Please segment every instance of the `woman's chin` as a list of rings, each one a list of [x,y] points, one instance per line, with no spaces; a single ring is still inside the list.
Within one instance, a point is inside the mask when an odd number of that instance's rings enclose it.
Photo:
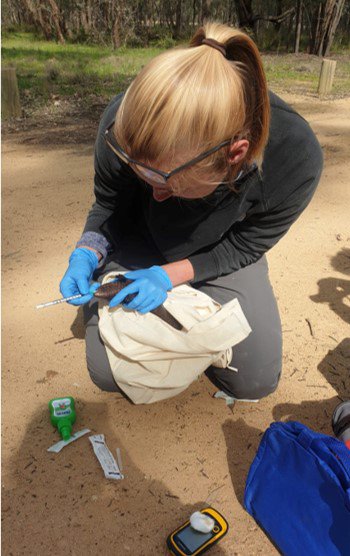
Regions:
[[[153,188],[153,197],[157,202],[161,202],[167,199],[172,196],[172,193],[168,191],[158,190],[155,188]]]

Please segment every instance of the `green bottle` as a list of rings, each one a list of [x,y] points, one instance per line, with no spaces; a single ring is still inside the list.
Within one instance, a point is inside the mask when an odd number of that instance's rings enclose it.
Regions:
[[[57,427],[57,428],[61,435],[63,440],[69,440],[71,436],[72,427],[76,419],[76,416],[74,400],[73,398],[68,396],[64,398],[59,398],[53,399],[49,401],[49,406],[51,422],[53,426]]]

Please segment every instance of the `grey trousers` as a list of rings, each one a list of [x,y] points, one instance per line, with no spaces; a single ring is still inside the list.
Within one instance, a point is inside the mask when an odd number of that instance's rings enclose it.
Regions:
[[[281,372],[282,356],[282,339],[281,324],[276,300],[269,279],[266,257],[262,257],[259,261],[229,275],[222,276],[214,280],[193,283],[192,286],[207,294],[220,303],[223,304],[234,298],[238,299],[245,315],[252,329],[250,335],[233,349],[233,356],[230,366],[237,368],[238,372],[227,369],[209,367],[205,374],[215,385],[226,393],[238,399],[259,399],[272,393],[277,387]],[[90,303],[84,306],[84,317],[86,328],[86,348],[87,366],[92,380],[102,390],[114,392],[120,391],[113,377],[104,345],[99,335],[98,324],[97,302],[94,298]],[[138,259],[137,265],[125,260],[122,264],[115,260],[111,260],[95,274],[94,278],[100,281],[107,272],[118,270],[131,270],[148,267],[154,264],[164,264],[164,262]]]

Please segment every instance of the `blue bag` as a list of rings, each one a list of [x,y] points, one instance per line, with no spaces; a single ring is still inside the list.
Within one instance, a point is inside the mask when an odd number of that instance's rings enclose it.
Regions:
[[[247,511],[263,529],[281,552],[287,556],[350,556],[350,452],[342,442],[325,434],[316,433],[300,423],[291,421],[287,423],[277,422],[270,425],[263,437],[247,478],[244,501]]]

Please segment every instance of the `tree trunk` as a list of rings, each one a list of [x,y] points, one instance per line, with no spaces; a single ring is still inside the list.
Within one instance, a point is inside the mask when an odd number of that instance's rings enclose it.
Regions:
[[[315,34],[315,41],[313,47],[313,52],[319,56],[324,56],[329,54],[336,30],[345,4],[345,0],[326,0],[326,3],[321,6],[318,15],[317,28]]]
[[[277,5],[276,16],[279,17],[282,15],[283,11],[283,0],[278,0],[277,3]],[[282,24],[282,22],[281,20],[277,20],[274,25],[275,28],[277,32],[279,32]]]
[[[13,2],[7,0],[6,5],[3,1],[2,6],[2,22],[6,24],[10,22],[10,23],[15,25],[19,25],[20,21],[19,14],[17,7],[18,6],[15,6]]]
[[[112,32],[112,36],[113,48],[116,49],[120,48],[121,44],[120,29],[121,17],[120,10],[117,10],[117,14],[114,23]]]
[[[317,10],[314,10],[312,18],[311,41],[309,51],[310,53],[315,54],[317,53],[317,46],[319,42],[320,36],[321,23],[323,10],[324,5],[320,2]]]
[[[52,17],[54,24],[56,30],[57,38],[60,44],[65,44],[65,39],[64,39],[60,25],[60,19],[59,10],[55,0],[49,0],[49,3],[51,7],[52,13]]]
[[[51,26],[46,22],[44,17],[42,13],[42,7],[40,6],[38,7],[33,4],[32,0],[25,0],[26,6],[32,18],[34,24],[42,30],[46,40],[51,40],[52,34],[51,30]]]
[[[333,13],[333,17],[330,24],[324,43],[324,47],[323,56],[327,57],[329,55],[331,47],[332,46],[336,30],[338,26],[342,13],[345,4],[345,0],[338,0]]]
[[[233,1],[231,0],[229,0],[228,5],[228,13],[227,22],[229,23],[233,23],[234,19],[234,12],[235,10],[233,5]]]
[[[291,38],[293,31],[293,26],[294,14],[291,14],[289,20],[287,32],[287,33],[286,52],[288,53],[291,40]]]
[[[202,0],[202,15],[201,13],[202,19],[202,24],[206,23],[207,20],[210,19],[211,11],[211,0]]]
[[[92,31],[91,30],[92,24],[92,11],[91,0],[89,0],[87,1],[86,14],[86,19],[88,32]]]
[[[89,24],[88,17],[88,6],[84,0],[84,6],[85,7],[81,6],[78,12],[78,16],[80,21],[80,25],[82,28],[85,36],[86,38],[89,34],[91,28]]]
[[[241,28],[249,28],[255,31],[256,22],[253,15],[252,4],[252,0],[234,0],[235,4],[238,21],[238,26]]]
[[[165,5],[165,16],[167,23],[168,26],[171,31],[172,35],[174,32],[175,24],[173,19],[173,15],[172,6],[170,3],[166,2]]]
[[[299,53],[300,38],[301,34],[302,18],[302,9],[303,5],[302,4],[302,0],[298,0],[297,3],[296,24],[295,40],[294,47],[294,53],[297,54]]]
[[[177,0],[176,4],[175,25],[173,33],[173,37],[174,39],[178,39],[179,38],[181,33],[182,13],[182,0]]]
[[[303,18],[305,14],[305,17],[306,25],[308,36],[308,44],[306,48],[307,53],[310,54],[311,50],[310,51],[310,46],[312,43],[312,21],[311,19],[307,4],[305,7],[303,4]]]
[[[324,4],[323,19],[321,26],[320,24],[320,29],[319,42],[317,46],[317,55],[322,56],[324,46],[324,42],[327,31],[335,4],[337,0],[327,0],[325,6]]]
[[[51,26],[47,20],[46,19],[44,13],[43,15],[43,10],[42,6],[40,6],[37,11],[37,13],[38,21],[43,31],[46,40],[51,40],[52,36],[52,31]]]

